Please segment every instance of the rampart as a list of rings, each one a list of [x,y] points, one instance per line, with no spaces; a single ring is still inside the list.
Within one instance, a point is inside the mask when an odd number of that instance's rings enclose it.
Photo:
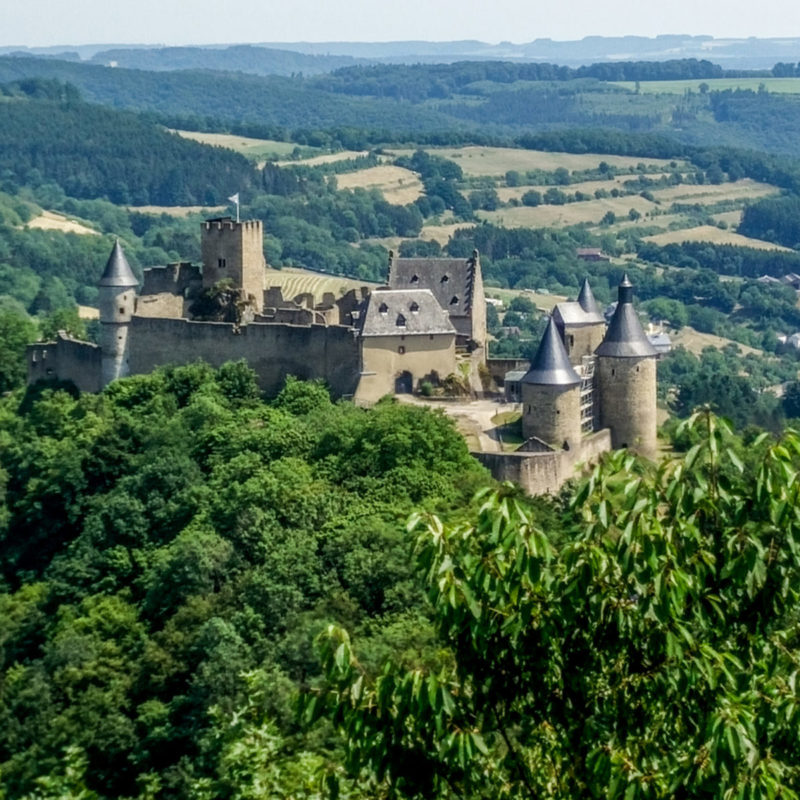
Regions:
[[[543,452],[513,452],[509,453],[473,452],[473,456],[485,466],[497,481],[511,481],[518,484],[531,495],[555,494],[567,480],[576,476],[576,463],[586,465],[595,463],[602,454],[611,450],[611,432],[606,428],[582,439],[579,459],[567,451]]]
[[[243,359],[255,370],[260,387],[269,394],[277,393],[288,374],[307,380],[322,378],[329,384],[332,394],[337,397],[355,394],[358,384],[360,367],[359,344],[354,331],[343,326],[297,325],[260,323],[238,326],[234,324],[173,319],[135,317],[132,322],[132,343],[130,355],[130,374],[147,374],[160,365],[191,363],[200,359],[216,368],[227,361]]]
[[[99,392],[101,388],[101,351],[98,345],[74,339],[60,330],[54,342],[38,343],[27,346],[28,384],[42,380],[46,381],[65,380],[72,381],[81,392]]]

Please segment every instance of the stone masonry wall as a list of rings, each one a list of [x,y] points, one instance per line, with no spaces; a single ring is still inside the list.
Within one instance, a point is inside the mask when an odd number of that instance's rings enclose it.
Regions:
[[[288,374],[304,379],[322,378],[327,381],[334,396],[354,395],[359,377],[359,351],[358,342],[352,331],[344,327],[298,326],[271,324],[252,324],[239,327],[228,323],[203,322],[135,317],[132,323],[130,353],[130,374],[147,374],[160,365],[192,363],[200,359],[216,367],[227,361],[243,359],[256,371],[260,388],[273,395],[279,391]]]

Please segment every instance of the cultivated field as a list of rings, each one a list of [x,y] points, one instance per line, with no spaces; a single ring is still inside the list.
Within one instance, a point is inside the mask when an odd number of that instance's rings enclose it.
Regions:
[[[379,189],[387,202],[399,205],[406,205],[415,201],[423,192],[423,186],[417,174],[404,168],[390,165],[380,165],[362,170],[336,175],[338,189],[353,189],[357,188],[372,189]]]
[[[26,227],[33,229],[52,230],[60,231],[66,233],[72,233],[84,235],[100,235],[97,231],[76,220],[72,220],[60,214],[45,210],[38,216],[26,223]]]
[[[685,242],[707,242],[715,244],[724,244],[766,250],[778,250],[788,252],[793,252],[788,248],[769,242],[744,236],[729,230],[723,230],[713,226],[703,225],[693,228],[686,228],[645,237],[644,240],[663,246],[669,244],[679,244]]]
[[[289,166],[298,165],[313,166],[366,156],[369,154],[368,151],[341,151],[339,152],[320,155],[309,158],[294,160],[286,160],[276,162],[278,166]]]
[[[337,298],[345,294],[352,289],[358,289],[363,286],[375,287],[379,284],[315,272],[299,268],[286,267],[279,270],[267,269],[266,274],[266,287],[280,286],[285,299],[290,299],[302,293],[312,293],[319,302],[325,292],[333,293]]]
[[[640,93],[649,94],[661,93],[674,94],[682,94],[688,90],[700,92],[700,84],[706,83],[711,91],[722,91],[728,89],[748,89],[756,92],[762,84],[768,92],[779,93],[800,94],[800,78],[722,78],[720,79],[699,79],[664,81],[640,81],[639,86]],[[636,82],[611,82],[615,85],[635,91],[636,87]]]
[[[601,161],[622,169],[635,169],[639,163],[643,163],[648,166],[650,172],[666,168],[671,162],[665,159],[643,158],[593,154],[575,154],[506,148],[469,146],[460,148],[425,148],[428,153],[450,159],[458,163],[466,176],[488,176],[503,177],[508,170],[524,171],[538,169],[550,171],[563,167],[571,171],[596,168]],[[414,150],[393,150],[394,155],[412,155]]]
[[[609,210],[619,217],[627,217],[630,209],[634,209],[643,216],[656,207],[656,204],[637,195],[625,196],[627,197],[597,199],[560,205],[542,205],[534,207],[523,206],[499,209],[495,212],[479,211],[475,214],[481,219],[497,225],[511,228],[522,227],[563,227],[581,223],[598,224]]]
[[[662,201],[710,204],[725,200],[750,200],[778,193],[779,189],[773,185],[762,183],[749,179],[743,179],[733,182],[714,184],[682,184],[652,191],[653,195]]]

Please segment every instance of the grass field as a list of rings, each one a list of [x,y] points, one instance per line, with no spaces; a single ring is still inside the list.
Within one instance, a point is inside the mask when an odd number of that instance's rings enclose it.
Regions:
[[[530,300],[540,309],[551,311],[557,303],[564,302],[567,298],[561,295],[539,293],[532,290],[502,289],[491,287],[485,287],[485,296],[502,300],[503,304],[507,307],[514,298],[520,296],[524,297]]]
[[[709,347],[720,349],[732,344],[739,348],[745,354],[764,355],[763,351],[734,341],[726,338],[700,332],[686,325],[677,333],[670,334],[673,347],[682,346],[687,350],[699,356],[704,348]]]
[[[576,154],[538,151],[510,148],[467,146],[460,148],[425,148],[430,154],[445,157],[458,163],[466,176],[486,176],[503,177],[508,170],[524,171],[538,169],[550,171],[563,167],[571,171],[595,168],[602,161],[622,169],[635,169],[640,162],[652,168],[647,171],[663,169],[670,164],[670,160],[593,154]],[[392,150],[395,155],[413,155],[413,150]]]
[[[68,218],[60,214],[45,210],[38,216],[26,223],[26,227],[33,229],[52,230],[60,231],[66,233],[72,233],[84,235],[100,235],[97,231],[77,221]]]
[[[389,165],[380,165],[362,170],[337,175],[337,184],[339,189],[352,189],[359,188],[380,190],[387,202],[399,205],[405,205],[414,202],[423,192],[423,186],[417,174],[411,171],[400,167]]]
[[[267,269],[266,274],[266,287],[280,286],[285,299],[290,299],[302,293],[311,293],[320,301],[324,292],[331,292],[338,298],[351,289],[358,289],[362,286],[377,287],[379,284],[331,275],[324,274],[298,268],[285,267],[279,270]]]
[[[298,146],[294,143],[252,138],[230,134],[207,133],[179,130],[173,130],[180,136],[206,144],[223,147],[230,149],[257,161],[275,157],[279,158],[289,156]],[[304,151],[309,149],[303,147]]]
[[[665,81],[640,81],[639,86],[639,92],[645,94],[663,93],[672,94],[683,94],[687,89],[698,93],[701,82],[707,84],[710,90],[722,91],[728,89],[748,89],[756,92],[762,84],[769,92],[785,94],[800,94],[800,78],[740,78],[700,79]],[[615,85],[635,91],[636,87],[636,82],[612,82]]]
[[[223,206],[210,207],[202,206],[164,206],[148,205],[146,206],[129,206],[127,210],[148,214],[165,214],[176,217],[186,217],[192,214],[203,214],[207,216],[214,216],[219,215],[225,212],[231,213],[233,207]]]
[[[715,244],[726,244],[764,250],[777,250],[787,252],[793,252],[788,248],[761,240],[744,236],[729,230],[723,230],[713,226],[704,225],[697,227],[671,231],[643,238],[645,241],[649,241],[661,246],[669,244],[679,244],[685,242],[707,242]]]

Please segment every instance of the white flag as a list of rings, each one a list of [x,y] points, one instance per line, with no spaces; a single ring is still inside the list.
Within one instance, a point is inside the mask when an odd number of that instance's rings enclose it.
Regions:
[[[239,203],[239,194],[237,191],[237,193],[229,197],[228,200],[233,203],[238,205]]]

